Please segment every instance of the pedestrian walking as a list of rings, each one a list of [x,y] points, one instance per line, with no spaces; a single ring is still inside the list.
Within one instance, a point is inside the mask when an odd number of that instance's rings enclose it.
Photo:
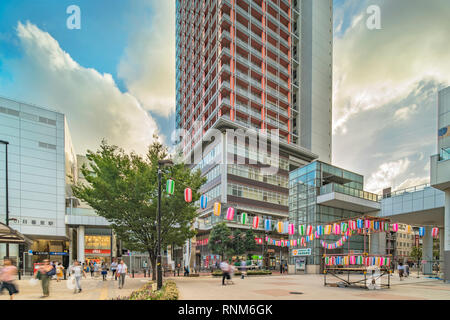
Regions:
[[[181,267],[180,263],[178,263],[177,266],[177,276],[179,276]]]
[[[4,289],[8,290],[8,292],[10,296],[10,300],[14,300],[14,295],[18,293],[19,292],[15,283],[16,276],[17,274],[17,270],[16,266],[12,265],[12,264],[11,260],[7,259],[4,260],[4,265],[0,270],[0,280],[1,284],[0,289],[0,293],[4,293],[3,292]]]
[[[128,271],[127,265],[124,262],[124,260],[121,260],[118,266],[117,271],[119,279],[119,289],[122,289],[124,285],[125,281],[125,278]]]
[[[117,271],[118,263],[117,264],[116,259],[113,259],[113,262],[112,262],[110,267],[112,272],[112,278],[113,276],[115,280],[117,280],[117,276],[116,271]]]
[[[184,266],[184,276],[190,277],[189,276],[189,268],[186,264],[186,266]]]
[[[409,277],[409,268],[410,268],[408,263],[404,265],[405,269],[404,267],[405,271],[405,277]]]
[[[108,280],[106,279],[108,270],[107,264],[105,263],[103,263],[101,269],[101,273],[103,278],[103,282],[104,281]]]
[[[69,268],[69,273],[74,276],[75,280],[76,286],[74,290],[74,293],[79,293],[82,291],[81,284],[81,278],[84,274],[85,279],[86,277],[86,273],[83,269],[83,268],[78,261],[74,261],[74,265]]]
[[[56,271],[50,263],[51,262],[47,259],[43,261],[44,264],[39,267],[35,274],[35,278],[41,280],[42,290],[43,290],[43,294],[40,298],[44,298],[49,296],[49,290],[50,280],[52,276],[56,274]]]
[[[400,262],[398,266],[398,271],[400,279],[401,282],[403,279],[405,267],[404,268],[403,263]]]
[[[64,276],[63,272],[64,268],[62,264],[60,263],[58,263],[56,267],[56,272],[57,282],[60,282],[62,277]]]
[[[222,271],[222,285],[226,285],[225,282],[225,280],[231,280],[231,274],[230,276],[231,269],[230,265],[225,261],[222,261],[220,264],[220,268]]]
[[[96,279],[99,275],[99,271],[101,268],[99,264],[100,263],[94,262],[94,277],[96,277]]]

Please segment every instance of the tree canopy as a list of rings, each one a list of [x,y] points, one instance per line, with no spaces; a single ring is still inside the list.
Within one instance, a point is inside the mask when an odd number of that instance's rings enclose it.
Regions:
[[[146,157],[142,157],[134,153],[127,154],[117,146],[109,145],[104,140],[96,152],[88,151],[87,156],[90,166],[83,166],[81,171],[88,183],[84,184],[79,183],[73,187],[74,195],[86,202],[101,216],[108,220],[116,234],[126,245],[128,249],[149,253],[155,276],[155,267],[157,252],[157,212],[158,190],[158,160],[168,159],[167,147],[160,143],[155,135],[154,143],[150,145]],[[192,238],[195,234],[192,224],[197,216],[197,208],[195,203],[200,197],[198,190],[206,180],[200,176],[200,171],[192,172],[182,162],[163,169],[162,180],[161,215],[161,248],[171,245],[182,246],[186,240]],[[168,178],[175,180],[175,191],[173,195],[165,194],[165,185]],[[184,191],[186,187],[192,188],[192,203],[187,203],[184,199]]]

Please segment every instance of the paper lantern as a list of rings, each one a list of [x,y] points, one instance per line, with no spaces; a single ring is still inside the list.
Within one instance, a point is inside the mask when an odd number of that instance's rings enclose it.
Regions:
[[[370,220],[365,220],[364,223],[364,228],[366,229],[370,229]]]
[[[406,233],[410,234],[412,231],[412,226],[411,225],[407,225],[406,228]]]
[[[293,240],[294,242],[294,246],[297,246],[298,243],[297,240]]]
[[[220,216],[221,212],[221,203],[217,202],[214,205],[214,215],[216,216]]]
[[[230,221],[233,220],[235,211],[235,209],[231,207],[230,206],[227,210],[227,214],[226,219]]]
[[[311,234],[309,237],[310,241],[313,241],[314,239],[314,234]]]
[[[330,225],[326,225],[324,229],[325,236],[326,235],[330,235],[332,231],[332,226]]]
[[[357,227],[358,229],[362,229],[364,227],[364,223],[362,219],[358,219],[357,222]]]
[[[265,222],[265,231],[271,231],[271,221],[270,219],[266,219]]]
[[[379,221],[375,221],[374,224],[374,230],[377,230],[377,232],[380,228],[380,222]]]
[[[303,236],[300,240],[300,242],[301,246],[305,246],[306,244],[305,238]]]
[[[244,212],[241,215],[240,220],[241,224],[245,224],[243,225],[247,224],[248,220],[248,214]]]
[[[310,225],[308,225],[306,229],[306,235],[309,236],[313,233],[313,227]]]
[[[278,233],[282,233],[283,231],[283,221],[282,223],[281,221],[277,223],[277,229]]]
[[[358,256],[356,259],[356,264],[358,265],[362,265],[363,263],[363,257],[362,256]]]
[[[316,229],[317,235],[317,237],[322,236],[324,232],[324,227],[320,225],[319,226],[318,225]]]
[[[357,225],[355,220],[350,220],[349,223],[349,229],[351,230],[355,230],[357,229]]]
[[[253,220],[252,227],[255,229],[257,229],[259,225],[259,218],[260,217],[256,216],[254,218],[253,216]]]
[[[425,235],[425,227],[419,227],[419,236],[422,237]]]
[[[306,234],[306,225],[299,225],[299,235],[303,236],[304,235]]]
[[[439,228],[434,227],[433,229],[432,227],[432,237],[437,238],[439,233]]]
[[[343,222],[341,224],[341,232],[344,233],[347,231],[348,225],[347,223]]]
[[[207,205],[207,196],[203,194],[200,198],[200,205],[201,209],[206,209]]]
[[[167,194],[173,195],[174,191],[174,181],[170,179],[168,179],[166,183],[166,190]]]
[[[270,241],[269,240],[269,237],[267,235],[265,238],[266,242]]]
[[[338,235],[342,232],[340,232],[341,229],[339,224],[335,223],[333,226],[333,230],[334,234]]]
[[[288,234],[289,232],[289,224],[288,222],[284,222],[283,225],[283,232],[284,234]]]
[[[288,226],[289,230],[287,231],[289,231],[289,235],[294,235],[295,231],[295,227],[294,224],[289,224],[289,228]]]
[[[399,229],[398,223],[394,223],[392,226],[392,231],[394,232],[398,232],[398,227]]]
[[[184,191],[184,196],[185,202],[189,202],[188,203],[192,202],[192,189],[190,188],[186,188]]]

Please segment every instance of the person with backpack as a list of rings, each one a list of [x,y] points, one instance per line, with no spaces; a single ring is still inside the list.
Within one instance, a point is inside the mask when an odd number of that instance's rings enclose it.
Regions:
[[[49,296],[49,286],[52,275],[53,277],[56,273],[56,269],[51,265],[49,260],[47,259],[43,261],[44,265],[40,266],[38,270],[36,271],[35,278],[41,280],[41,283],[43,292],[43,296],[40,298],[44,298]]]

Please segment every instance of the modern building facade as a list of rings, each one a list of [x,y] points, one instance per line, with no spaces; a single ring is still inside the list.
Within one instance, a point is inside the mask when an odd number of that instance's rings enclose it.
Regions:
[[[431,156],[431,186],[445,192],[444,224],[444,228],[442,236],[444,240],[443,242],[444,248],[444,268],[445,281],[450,282],[450,86],[438,92],[438,154]],[[427,248],[428,254],[433,251],[429,240]]]
[[[314,226],[326,224],[335,221],[357,217],[366,214],[370,215],[380,210],[380,205],[377,195],[363,190],[364,182],[363,176],[328,164],[320,161],[316,161],[310,164],[290,172],[289,191],[289,222],[295,225],[295,233],[290,239],[299,239],[299,225],[310,225]],[[321,246],[319,238],[307,243],[307,248],[311,249],[311,254],[306,256],[306,273],[320,273],[323,269],[323,258],[324,250]],[[334,253],[362,253],[364,249],[363,235],[353,235],[342,248],[333,250]],[[377,241],[378,234],[374,234],[372,238],[371,250],[379,250]],[[297,265],[292,251],[296,248],[292,248],[289,261],[289,265]],[[337,241],[339,237],[334,235],[328,235],[327,241]]]
[[[31,248],[26,248],[33,251],[31,258],[27,259],[28,267],[34,262],[38,262],[45,258],[67,263],[69,244],[65,220],[65,208],[66,186],[70,181],[70,177],[76,175],[76,159],[65,116],[61,113],[29,104],[0,97],[0,139],[9,142],[8,149],[8,168],[9,210],[10,226],[27,236],[34,241]],[[5,147],[0,146],[0,194],[5,195],[6,179]],[[21,245],[10,245],[9,256],[22,259],[25,248]],[[0,209],[2,222],[5,222],[6,202],[6,197],[0,196]],[[6,255],[5,246],[3,243],[0,255],[2,259]]]
[[[320,54],[330,76],[327,80],[331,81],[331,71],[332,55],[328,55],[332,44],[327,39],[319,38],[315,28],[332,31],[332,1],[326,0],[318,8],[312,1],[266,0],[237,1],[233,0],[212,0],[202,1],[176,0],[176,126],[183,131],[179,146],[184,156],[209,179],[200,191],[208,196],[208,207],[202,211],[197,225],[199,236],[186,246],[185,256],[196,256],[195,263],[200,265],[208,254],[206,247],[209,231],[214,224],[223,220],[223,214],[218,217],[212,214],[213,202],[222,202],[222,213],[230,206],[236,209],[235,221],[226,221],[231,227],[250,228],[237,222],[242,212],[248,213],[250,220],[255,216],[260,216],[259,236],[263,236],[263,222],[265,218],[286,219],[288,215],[288,191],[289,171],[309,163],[319,156],[310,150],[316,149],[326,156],[325,161],[331,160],[331,113],[325,112],[320,115],[302,110],[313,109],[316,99],[306,99],[304,95],[318,93],[314,87],[304,91],[303,96],[308,105],[301,106],[302,71],[310,70],[310,78],[319,80],[313,65],[302,67],[302,46],[307,46],[308,40],[302,38],[303,5],[314,7],[314,12],[321,12],[320,16],[309,26],[317,44],[308,44],[317,55],[321,49],[328,54]],[[248,135],[241,144],[234,142],[237,129],[246,130],[279,130],[279,139],[269,138],[269,147],[263,151],[257,149]],[[321,147],[310,146],[320,139],[312,138],[301,139],[302,131],[319,130],[320,124],[307,126],[308,122],[320,120],[329,123],[327,144],[330,152]],[[273,261],[287,260],[287,249],[284,254],[273,252]],[[267,165],[276,168],[276,173],[266,171]],[[243,162],[236,164],[236,155],[242,158]],[[312,60],[304,57],[305,64],[312,64]],[[328,91],[324,96],[331,95],[331,82]],[[197,247],[197,243],[203,243],[203,248]],[[327,109],[331,111],[331,100]],[[200,149],[200,157],[196,152]]]

